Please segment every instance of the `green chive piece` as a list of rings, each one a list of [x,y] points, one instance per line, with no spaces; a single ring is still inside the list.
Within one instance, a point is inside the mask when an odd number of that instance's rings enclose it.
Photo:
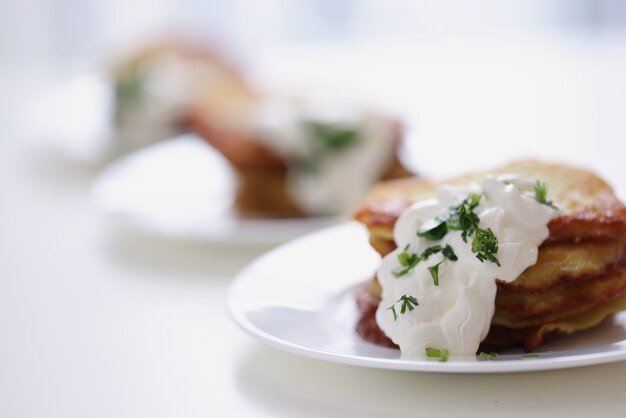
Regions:
[[[425,350],[426,357],[431,360],[436,360],[441,362],[445,362],[447,361],[449,356],[449,352],[448,349],[444,348],[440,349],[432,347],[426,347]]]
[[[435,286],[439,286],[439,265],[443,263],[444,259],[442,261],[434,265],[427,268],[433,279],[433,282]]]
[[[553,203],[552,201],[547,199],[547,188],[546,183],[540,180],[536,180],[534,187],[535,195],[535,200],[540,203],[547,205],[555,209],[558,209]]]
[[[493,360],[497,357],[497,353],[493,352],[489,353],[485,352],[480,352],[479,354],[479,358],[489,361],[489,360]]]
[[[547,203],[547,187],[545,182],[540,180],[537,180],[534,185],[535,197],[536,201],[540,203],[545,204]]]
[[[398,317],[397,318],[397,313],[395,309],[395,305],[391,305],[391,306],[387,308],[387,310],[391,310],[393,314],[394,320],[395,321],[396,321]]]
[[[401,302],[402,302],[400,313],[405,314],[408,308],[408,311],[413,311],[415,306],[418,306],[419,304],[416,298],[412,296],[403,295],[396,303]]]

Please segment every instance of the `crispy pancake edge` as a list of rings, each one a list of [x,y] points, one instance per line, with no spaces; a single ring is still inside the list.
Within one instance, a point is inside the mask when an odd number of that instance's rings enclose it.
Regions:
[[[355,214],[354,219],[366,225],[372,234],[385,239],[393,239],[393,227],[400,214],[415,202],[432,196],[438,185],[445,184],[453,184],[460,185],[479,180],[487,174],[517,174],[545,181],[548,186],[548,197],[562,210],[549,222],[550,235],[548,242],[577,242],[581,240],[613,239],[622,236],[626,231],[626,207],[618,200],[610,186],[602,179],[590,171],[584,169],[553,163],[548,163],[530,160],[522,160],[491,170],[474,173],[441,181],[430,181],[412,178],[380,183],[374,188],[365,202]]]

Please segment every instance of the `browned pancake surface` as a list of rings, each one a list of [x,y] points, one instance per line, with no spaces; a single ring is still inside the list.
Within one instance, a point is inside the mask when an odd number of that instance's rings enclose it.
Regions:
[[[375,187],[354,218],[367,226],[371,234],[379,240],[393,240],[393,226],[402,212],[415,202],[434,196],[437,188],[441,184],[464,185],[472,181],[480,181],[486,174],[516,174],[545,181],[548,187],[548,196],[560,210],[549,224],[550,233],[549,242],[578,242],[584,240],[599,240],[619,238],[626,230],[626,208],[617,198],[609,185],[590,171],[558,164],[526,160],[514,162],[493,170],[475,173],[442,181],[429,181],[421,179],[411,178],[381,183]],[[377,245],[384,248],[383,244]]]

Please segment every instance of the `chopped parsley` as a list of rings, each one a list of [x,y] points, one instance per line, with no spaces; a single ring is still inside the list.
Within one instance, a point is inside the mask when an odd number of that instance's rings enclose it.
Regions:
[[[444,259],[442,261],[432,266],[428,267],[428,270],[431,275],[433,279],[433,282],[435,286],[439,286],[439,276],[438,272],[439,268],[439,265],[443,263]]]
[[[467,242],[467,237],[472,235],[474,231],[478,228],[479,220],[479,216],[473,211],[478,205],[481,198],[481,194],[472,194],[453,209],[447,221],[447,228],[451,230],[458,230],[462,231],[462,237],[465,242]]]
[[[310,134],[310,138],[322,149],[328,151],[336,151],[344,149],[351,146],[360,140],[359,130],[349,127],[345,127],[334,124],[325,123],[309,120],[304,122],[304,126]]]
[[[477,228],[471,245],[472,252],[475,253],[477,258],[482,262],[485,260],[491,261],[500,266],[500,262],[496,257],[499,247],[497,238],[490,228],[485,229]]]
[[[420,258],[424,260],[428,259],[430,256],[435,254],[441,252],[443,248],[439,245],[435,245],[430,247],[429,247],[420,254]]]
[[[444,348],[440,349],[439,349],[431,347],[426,347],[425,350],[426,357],[431,360],[436,360],[441,362],[445,362],[447,361],[449,356],[449,350]]]
[[[417,254],[413,253],[408,253],[407,251],[409,246],[407,245],[403,251],[397,254],[397,258],[401,265],[401,266],[405,268],[400,271],[396,272],[392,272],[395,277],[400,277],[405,275],[411,271],[421,260],[421,259]]]
[[[448,259],[452,261],[456,261],[459,259],[458,258],[454,252],[453,248],[449,245],[446,245],[442,250],[442,254]]]
[[[458,259],[453,249],[449,244],[444,247],[437,245],[429,247],[420,254],[412,253],[407,252],[409,246],[407,245],[402,252],[398,253],[397,258],[403,268],[402,270],[392,273],[396,277],[402,277],[408,273],[423,260],[427,260],[432,255],[441,252],[444,256],[446,258],[452,261],[457,261]]]
[[[435,218],[431,220],[424,222],[417,232],[418,236],[434,241],[442,239],[446,235],[449,230],[458,230],[462,231],[462,238],[467,243],[467,237],[472,235],[474,231],[478,228],[479,216],[473,211],[478,205],[482,196],[481,194],[472,194],[458,205],[450,208],[449,212],[444,216]]]
[[[431,255],[441,252],[446,258],[452,261],[457,261],[458,259],[451,246],[447,245],[443,247],[439,245],[429,247],[420,254],[420,258],[423,260],[427,260]]]
[[[341,152],[356,145],[361,139],[361,133],[358,127],[342,125],[335,123],[323,122],[305,119],[301,121],[308,143],[308,150],[300,155],[294,157],[298,168],[301,172],[311,175],[315,175],[318,171],[321,162],[329,155],[334,153]]]
[[[493,352],[489,353],[485,352],[480,352],[478,357],[484,360],[493,360],[497,357],[497,353]]]
[[[442,239],[446,235],[448,231],[447,223],[445,219],[436,218],[428,221],[424,222],[417,232],[417,236],[425,238],[434,241]]]
[[[534,185],[535,197],[536,201],[554,208],[556,208],[551,200],[547,200],[547,187],[545,181],[537,180]]]

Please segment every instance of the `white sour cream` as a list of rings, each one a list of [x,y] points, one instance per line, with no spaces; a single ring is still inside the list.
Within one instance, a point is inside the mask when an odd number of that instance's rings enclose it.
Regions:
[[[382,299],[376,313],[377,323],[389,338],[400,347],[403,357],[424,359],[426,347],[447,349],[451,357],[474,357],[481,341],[487,336],[495,308],[496,278],[509,282],[513,281],[527,268],[536,263],[539,245],[549,236],[547,224],[556,212],[553,208],[535,201],[532,180],[511,176],[487,176],[481,186],[475,182],[464,188],[447,186],[440,187],[435,198],[417,203],[401,215],[394,228],[394,238],[398,248],[383,258],[377,277],[382,287]],[[482,193],[482,197],[474,212],[480,217],[479,228],[490,228],[498,239],[499,247],[496,256],[502,266],[488,260],[481,262],[471,250],[472,236],[464,243],[460,231],[450,230],[439,242],[417,237],[417,231],[424,222],[445,214],[472,193]],[[451,246],[458,257],[458,261],[447,260],[440,252],[421,262],[406,275],[396,278],[393,273],[403,269],[396,256],[408,245],[407,252],[420,254],[427,248],[437,244]],[[402,303],[396,302],[404,295],[415,297],[420,304],[410,311],[400,314]],[[439,285],[435,286],[433,279],[427,268],[442,261],[439,270]],[[397,313],[397,320],[389,308],[393,305]]]
[[[393,121],[376,113],[370,112],[344,100],[324,97],[291,98],[283,97],[267,98],[259,105],[254,108],[247,121],[248,127],[262,143],[288,161],[288,181],[291,195],[301,208],[311,215],[346,214],[352,212],[358,205],[374,183],[378,181],[388,167],[393,156],[395,127]],[[307,170],[297,161],[306,160],[315,152],[315,139],[305,125],[310,121],[332,127],[355,129],[358,133],[358,140],[351,145],[335,151],[324,152],[317,160],[315,170]]]
[[[232,75],[217,63],[206,60],[180,56],[175,53],[162,53],[141,63],[134,76],[139,79],[139,95],[128,103],[116,103],[121,108],[118,117],[118,139],[125,148],[135,148],[181,133],[180,122],[191,105],[199,100],[205,95],[219,96],[224,84],[232,82]]]

